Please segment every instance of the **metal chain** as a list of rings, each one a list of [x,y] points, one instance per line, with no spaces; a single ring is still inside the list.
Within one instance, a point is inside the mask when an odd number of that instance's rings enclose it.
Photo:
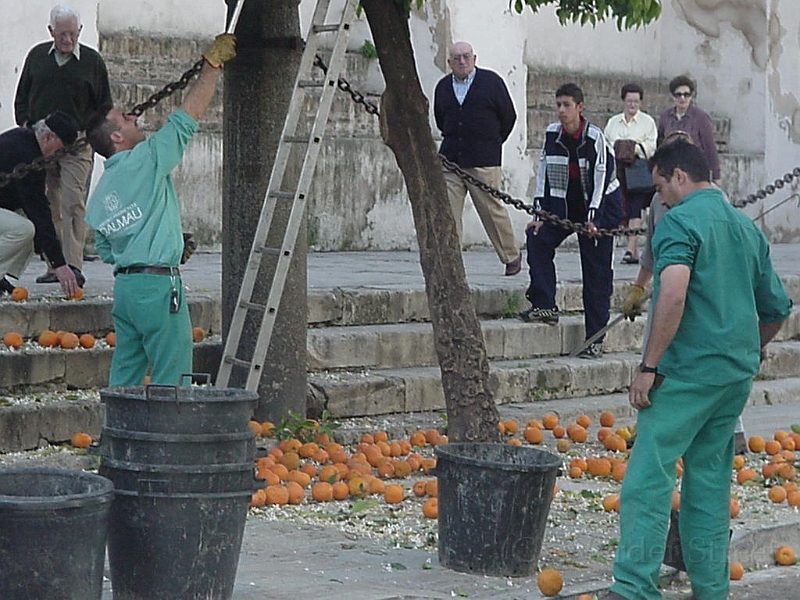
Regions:
[[[751,204],[763,199],[781,189],[787,184],[791,184],[794,179],[800,179],[800,167],[796,167],[791,172],[787,172],[783,177],[775,180],[773,184],[769,184],[764,187],[753,194],[748,195],[745,199],[733,202],[733,206],[740,208],[744,208],[747,204]]]
[[[6,186],[13,180],[23,178],[32,172],[45,169],[50,165],[56,163],[66,155],[82,149],[88,143],[85,136],[76,140],[73,144],[61,148],[50,155],[38,157],[30,163],[17,165],[10,173],[0,173],[0,187]],[[194,76],[201,71],[204,60],[200,59],[175,82],[169,83],[163,88],[152,95],[145,101],[134,106],[128,114],[139,117],[145,111],[155,106],[165,98],[186,87]]]
[[[337,87],[350,95],[353,102],[362,105],[367,113],[377,116],[379,116],[379,107],[374,103],[365,99],[365,95],[354,89],[348,81],[342,77],[338,77],[337,82]],[[327,65],[319,54],[315,54],[313,65],[321,69],[326,76],[329,69]]]

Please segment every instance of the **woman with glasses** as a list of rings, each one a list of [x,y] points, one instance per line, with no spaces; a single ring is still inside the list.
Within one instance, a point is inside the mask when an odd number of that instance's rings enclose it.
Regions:
[[[701,149],[709,163],[711,170],[711,177],[716,185],[721,186],[720,164],[714,139],[714,133],[712,123],[708,113],[697,107],[692,102],[696,89],[695,82],[690,78],[684,75],[678,75],[669,82],[669,89],[674,101],[674,106],[664,111],[660,116],[658,123],[658,144],[673,131],[682,131],[688,133],[694,141],[695,145]]]

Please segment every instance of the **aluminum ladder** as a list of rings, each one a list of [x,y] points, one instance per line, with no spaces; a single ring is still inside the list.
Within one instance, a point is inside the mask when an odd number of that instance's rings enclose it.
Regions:
[[[339,22],[325,22],[331,0],[318,0],[313,15],[287,115],[281,135],[259,220],[226,340],[216,380],[216,387],[228,387],[234,367],[247,369],[246,390],[257,391],[299,231],[303,225],[307,193],[311,184],[338,81],[339,73],[343,70],[349,29],[354,18],[358,0],[345,0]],[[291,207],[280,247],[266,247],[277,202],[291,202]],[[277,261],[266,303],[262,304],[253,301],[254,289],[265,256]],[[261,313],[261,321],[252,356],[245,358],[239,356],[242,334],[248,315]],[[324,79],[313,77],[321,40],[324,35],[335,37]],[[307,99],[316,103],[316,113],[309,131],[298,131],[298,125]],[[286,171],[293,148],[305,145],[301,168]],[[300,129],[308,129],[304,124]]]

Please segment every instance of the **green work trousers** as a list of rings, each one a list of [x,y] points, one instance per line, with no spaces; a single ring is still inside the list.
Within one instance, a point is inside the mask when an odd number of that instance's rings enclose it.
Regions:
[[[623,483],[620,501],[620,540],[613,570],[615,581],[611,590],[631,600],[654,600],[662,598],[658,589],[659,569],[665,553],[672,494],[676,478],[676,461],[683,456],[684,472],[681,485],[680,534],[684,558],[694,594],[698,600],[723,600],[728,597],[729,585],[728,555],[730,514],[730,485],[734,452],[733,435],[736,422],[746,403],[752,384],[751,378],[725,386],[711,386],[666,378],[661,386],[650,391],[651,406],[638,412],[635,443]]]
[[[134,274],[119,274],[115,277],[114,302],[112,313],[116,334],[116,346],[112,360],[109,378],[109,386],[140,386],[148,368],[151,368],[151,384],[180,385],[181,375],[192,372],[192,330],[187,303],[180,277],[139,273]],[[170,299],[173,288],[177,291],[180,304],[177,312],[170,312]]]

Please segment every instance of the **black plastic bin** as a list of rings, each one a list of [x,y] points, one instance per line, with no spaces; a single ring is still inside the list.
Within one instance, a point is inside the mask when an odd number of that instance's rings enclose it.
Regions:
[[[228,600],[232,597],[247,512],[253,488],[247,490],[223,493],[191,494],[140,493],[117,489],[110,516],[108,546],[114,600]]]
[[[245,390],[209,387],[181,387],[157,385],[108,388],[101,390],[100,396],[105,405],[105,426],[113,429],[154,433],[175,434],[200,434],[231,433],[245,431],[258,401],[258,394]]]
[[[33,468],[29,469],[0,469],[0,599],[9,600],[101,600],[108,517],[113,497],[113,483],[98,475],[77,471]]]
[[[498,576],[528,576],[535,572],[544,534],[556,478],[562,462],[559,456],[538,449],[495,443],[452,443],[435,447],[437,462],[435,472],[439,481],[438,554],[441,565],[457,571]]]

